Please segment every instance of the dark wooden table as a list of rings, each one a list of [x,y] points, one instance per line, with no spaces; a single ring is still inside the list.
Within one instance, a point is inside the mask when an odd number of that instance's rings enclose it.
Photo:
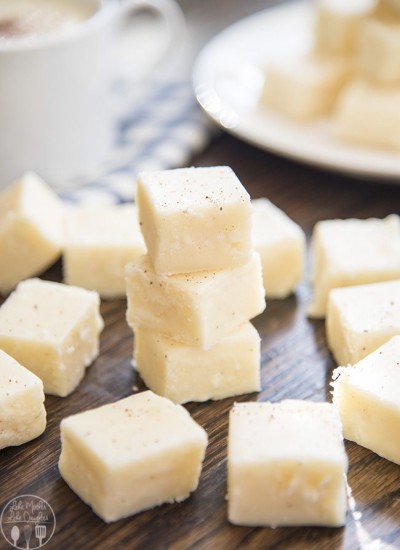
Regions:
[[[151,549],[219,549],[248,548],[301,549],[373,549],[380,550],[400,548],[400,470],[398,466],[353,443],[346,443],[350,466],[348,478],[361,520],[356,521],[349,510],[345,528],[251,528],[230,526],[226,516],[226,445],[228,412],[234,401],[298,398],[316,401],[330,400],[329,382],[334,363],[326,347],[324,322],[307,320],[304,308],[309,299],[310,291],[305,280],[296,295],[282,301],[271,301],[262,315],[254,320],[262,338],[262,389],[261,393],[199,404],[193,403],[186,405],[193,417],[208,431],[209,445],[198,490],[184,503],[163,506],[110,525],[104,524],[67,486],[60,477],[57,466],[60,449],[59,423],[65,416],[128,396],[134,384],[144,388],[131,367],[132,335],[125,321],[126,304],[124,300],[104,302],[101,309],[105,320],[105,329],[102,335],[100,356],[90,368],[80,387],[68,398],[46,397],[48,424],[46,432],[38,439],[19,447],[6,449],[0,452],[0,507],[19,494],[35,494],[47,500],[54,509],[57,522],[56,531],[47,548],[102,549],[126,548]],[[227,135],[219,135],[205,152],[192,162],[196,165],[231,165],[253,197],[267,196],[301,225],[309,237],[315,221],[325,218],[383,216],[400,209],[400,186],[360,181],[303,166],[255,149]],[[60,280],[62,267],[58,264],[44,277]],[[8,547],[0,535],[0,549]]]
[[[357,514],[348,512],[346,526],[340,529],[318,528],[258,528],[234,527],[228,523],[226,511],[226,447],[228,412],[234,401],[277,401],[288,397],[318,401],[330,400],[329,380],[335,364],[326,347],[324,322],[306,319],[305,309],[311,295],[306,278],[294,296],[282,301],[270,301],[265,312],[253,321],[262,338],[262,389],[260,393],[200,404],[189,403],[187,409],[209,434],[209,444],[198,490],[184,503],[163,506],[110,525],[104,524],[68,487],[61,478],[57,466],[60,451],[59,424],[64,416],[118,400],[131,394],[134,384],[141,390],[145,387],[132,369],[132,334],[125,321],[125,300],[103,302],[101,309],[105,322],[100,356],[88,370],[84,381],[72,395],[65,399],[47,396],[48,425],[44,434],[36,440],[21,446],[0,451],[0,512],[8,501],[18,495],[31,494],[44,498],[54,509],[57,523],[55,534],[45,548],[82,550],[99,549],[189,549],[224,550],[239,549],[392,550],[400,548],[400,467],[353,443],[346,443],[349,460],[348,482],[352,489]],[[302,226],[309,239],[314,223],[326,218],[383,216],[400,210],[400,177],[397,185],[378,181],[362,181],[301,165],[256,149],[225,134],[216,137],[207,150],[191,162],[198,166],[231,165],[253,198],[266,196]],[[267,2],[231,0],[193,2],[181,0],[187,11],[191,28],[200,19],[204,26],[197,39],[204,39],[234,20],[264,7]],[[61,264],[57,265],[43,277],[61,281]],[[0,534],[0,549],[10,548]]]

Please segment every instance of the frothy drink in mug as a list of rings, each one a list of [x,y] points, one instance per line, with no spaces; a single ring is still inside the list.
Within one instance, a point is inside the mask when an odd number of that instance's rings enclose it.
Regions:
[[[81,2],[66,0],[0,0],[0,45],[5,46],[21,39],[35,40],[40,37],[58,33],[70,28],[94,14],[95,10],[92,5]]]
[[[126,0],[122,2],[97,0],[0,0],[0,189],[27,171],[34,171],[53,185],[68,185],[70,180],[94,170],[98,171],[112,150],[118,121],[111,92],[113,80],[118,74],[119,53],[115,45],[117,40],[123,40],[125,33],[134,32],[136,15],[144,8],[151,9],[154,15],[164,22],[166,42],[161,35],[159,60],[179,46],[183,23],[182,16],[175,0]],[[135,86],[135,64],[132,56],[129,86]]]

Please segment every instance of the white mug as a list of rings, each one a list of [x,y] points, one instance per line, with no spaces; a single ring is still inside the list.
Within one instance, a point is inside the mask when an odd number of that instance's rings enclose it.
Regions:
[[[174,47],[182,29],[183,20],[181,12],[173,0],[125,0],[122,4],[111,0],[68,0],[70,4],[90,10],[89,16],[65,29],[37,36],[0,41],[0,188],[5,186],[27,171],[34,171],[53,185],[84,174],[105,159],[111,148],[115,130],[115,122],[111,102],[111,81],[114,76],[115,58],[114,44],[118,34],[129,31],[130,22],[141,9],[149,8],[162,17],[168,29],[169,43],[160,53],[164,55]]]

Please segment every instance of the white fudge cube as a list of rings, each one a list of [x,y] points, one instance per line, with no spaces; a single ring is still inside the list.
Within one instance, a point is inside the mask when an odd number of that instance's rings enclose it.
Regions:
[[[339,413],[334,405],[327,403],[316,403],[290,400],[279,403],[247,403],[235,404],[230,414],[228,448],[228,517],[230,522],[238,525],[261,526],[271,526],[317,525],[334,527],[344,525],[346,513],[346,483],[347,459],[344,447]]]
[[[63,260],[64,278],[65,283],[97,291],[103,297],[107,298],[124,297],[126,293],[125,276],[125,268],[126,264],[144,254],[146,250],[138,222],[136,206],[132,204],[102,207],[80,207],[71,209],[66,216],[66,237]]]
[[[136,366],[145,384],[154,392],[170,399],[176,403],[185,403],[191,401],[205,401],[211,399],[221,399],[231,396],[253,392],[260,390],[260,338],[255,328],[249,322],[244,325],[206,351],[199,348],[186,345],[142,327],[136,327],[134,342],[134,354]]]
[[[0,349],[0,449],[10,446],[20,445],[37,437],[42,434],[46,426],[46,411],[44,405],[43,383],[40,379],[21,365],[17,361]]]
[[[335,289],[330,292],[326,323],[327,341],[329,347],[339,365],[355,364],[389,340],[393,336],[400,333],[400,280]]]
[[[319,222],[315,225],[312,237],[313,270],[312,268],[313,298],[308,311],[309,316],[319,318],[325,317],[329,292],[332,288],[384,281],[400,277],[400,218],[396,215],[390,215],[383,219],[372,218],[364,220],[353,219],[339,220],[327,220]]]
[[[68,417],[61,422],[62,450],[59,463],[61,475],[71,488],[107,523],[165,503],[179,502],[187,498],[197,487],[207,443],[207,434],[190,416],[184,408],[154,394],[150,390],[126,398],[114,403]]]
[[[267,298],[284,298],[294,291],[302,277],[305,263],[305,235],[302,229],[281,210],[265,198],[252,200],[253,210],[253,220],[252,239],[254,248],[260,255],[262,264],[263,280]]]
[[[140,223],[150,258],[157,273],[181,273],[230,268],[242,264],[248,260],[250,254],[251,238],[251,205],[249,195],[230,167],[211,167],[209,168],[190,168],[140,173],[137,182],[137,200]]]
[[[337,137],[350,143],[387,148],[400,151],[400,86],[388,86],[384,87],[359,79],[354,79],[346,85],[339,96],[333,119],[333,132]]]
[[[400,85],[400,19],[396,20],[389,20],[378,18],[370,18],[362,23],[360,29],[356,61],[358,70],[362,76],[379,84],[383,84],[392,85],[396,84]]]
[[[61,203],[57,197],[39,177],[32,173],[29,173],[0,193],[0,293],[9,293],[21,280],[41,273],[57,260],[60,255],[63,241],[63,212]]]
[[[400,399],[399,395],[400,379],[400,336],[395,336],[385,344],[353,366],[336,368],[333,374],[333,402],[338,406],[342,420],[344,437],[359,444],[400,465],[400,448],[399,444],[400,424]]]
[[[84,376],[85,369],[99,354],[99,335],[103,327],[103,322],[99,312],[99,297],[97,293],[79,288],[37,279],[30,279],[20,283],[0,308],[0,348],[8,353],[27,368],[36,374],[43,382],[45,392],[60,396],[66,396],[76,388]]]
[[[309,56],[290,59],[283,59],[270,64],[267,69],[265,82],[260,101],[260,105],[265,105],[291,118],[302,120],[309,120],[327,114],[332,110],[338,93],[348,79],[351,67],[346,60],[333,58],[334,59]]]
[[[340,55],[348,57],[353,55],[357,45],[357,39],[360,26],[367,16],[373,13],[376,5],[376,0],[318,0],[316,7],[315,34],[315,48],[318,53],[330,55]]]
[[[128,265],[126,270],[127,290],[127,322],[132,329],[143,326],[188,345],[208,349],[227,336],[242,324],[265,310],[265,292],[263,287],[260,257],[257,253],[253,253],[248,262],[235,268],[217,271],[206,271],[188,274],[164,275],[155,273],[147,255]]]

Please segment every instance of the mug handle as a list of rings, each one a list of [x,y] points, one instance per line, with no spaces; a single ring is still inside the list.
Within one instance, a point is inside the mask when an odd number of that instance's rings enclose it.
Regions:
[[[182,43],[182,39],[184,35],[185,25],[184,15],[175,0],[124,0],[120,6],[117,18],[117,29],[127,28],[127,22],[138,12],[144,9],[152,11],[165,22],[167,35],[166,44],[165,48],[160,49],[156,58],[146,72],[148,73],[157,67],[172,54],[178,50],[178,46]],[[129,32],[128,29],[123,32]]]

